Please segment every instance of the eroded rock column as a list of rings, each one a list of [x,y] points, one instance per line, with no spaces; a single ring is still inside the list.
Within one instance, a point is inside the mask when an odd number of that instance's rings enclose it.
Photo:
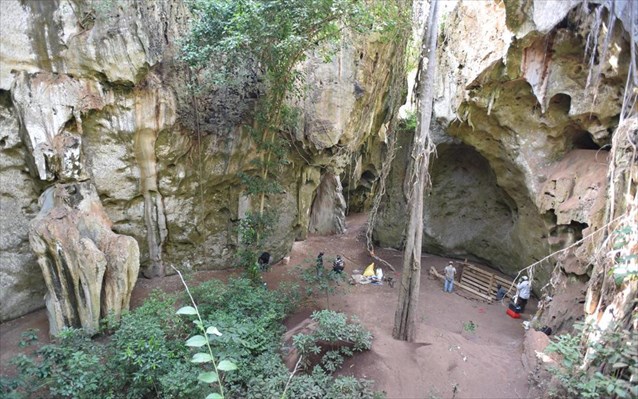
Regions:
[[[57,184],[47,189],[40,198],[41,211],[31,223],[29,238],[45,280],[48,291],[45,297],[50,326],[50,333],[55,336],[64,326],[81,327],[91,333],[98,330],[100,317],[112,313],[117,317],[128,307],[132,290],[136,282],[139,269],[139,247],[133,238],[117,234],[111,231],[110,221],[103,209],[94,186],[88,182],[81,183]]]

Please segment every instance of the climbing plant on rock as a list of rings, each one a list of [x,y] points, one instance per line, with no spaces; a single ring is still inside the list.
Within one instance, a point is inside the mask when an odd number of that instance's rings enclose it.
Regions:
[[[345,30],[356,32],[386,32],[395,30],[398,25],[407,21],[396,2],[344,0],[195,0],[190,4],[195,17],[189,34],[182,43],[182,58],[192,68],[199,70],[209,66],[208,80],[214,85],[234,86],[241,91],[243,78],[250,75],[256,76],[260,84],[260,96],[252,122],[246,129],[250,134],[259,152],[258,158],[251,161],[251,172],[243,172],[238,175],[248,195],[259,199],[259,208],[252,214],[252,218],[263,217],[267,196],[279,194],[283,191],[277,179],[277,172],[288,163],[286,158],[288,142],[279,133],[286,130],[298,112],[287,104],[289,99],[303,95],[300,83],[303,77],[302,73],[296,66],[305,59],[309,52],[319,49],[328,57],[330,48],[327,44],[336,41]],[[263,232],[257,231],[257,241],[261,240]]]
[[[246,70],[252,71],[259,76],[263,91],[250,132],[261,154],[260,158],[255,162],[259,173],[241,175],[242,182],[249,190],[249,194],[260,196],[259,214],[263,214],[265,196],[282,191],[271,174],[278,165],[285,164],[285,144],[278,140],[277,134],[285,121],[296,113],[284,104],[288,96],[298,96],[302,94],[299,83],[303,73],[294,67],[304,59],[309,51],[321,48],[327,43],[338,39],[344,30],[363,32],[392,30],[399,22],[399,8],[393,4],[379,4],[375,1],[333,0],[197,0],[192,3],[192,9],[196,17],[189,35],[183,45],[183,59],[193,67],[200,68],[206,65],[215,65],[211,78],[215,84],[236,84]]]

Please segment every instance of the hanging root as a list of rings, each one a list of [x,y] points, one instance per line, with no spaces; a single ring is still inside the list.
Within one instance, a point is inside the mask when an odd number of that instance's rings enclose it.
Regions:
[[[393,161],[396,155],[396,134],[390,134],[389,136],[388,147],[385,158],[382,164],[382,168],[379,181],[378,190],[373,201],[373,205],[369,215],[366,231],[366,244],[369,255],[375,260],[389,267],[393,271],[397,270],[388,262],[375,255],[372,237],[373,230],[376,223],[376,219],[381,202],[386,192],[386,183],[391,167]]]

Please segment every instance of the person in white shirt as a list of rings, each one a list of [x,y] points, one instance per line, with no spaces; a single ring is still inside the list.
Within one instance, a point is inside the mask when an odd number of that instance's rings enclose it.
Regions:
[[[336,273],[341,273],[344,269],[344,262],[340,255],[338,255],[334,261],[333,264],[333,271]]]
[[[444,272],[445,279],[444,284],[444,292],[452,292],[453,288],[456,271],[452,261],[449,261],[448,265],[445,267]]]
[[[517,300],[516,304],[521,307],[521,312],[524,312],[527,302],[530,296],[531,289],[531,285],[529,281],[527,276],[522,276],[521,281],[517,286]]]

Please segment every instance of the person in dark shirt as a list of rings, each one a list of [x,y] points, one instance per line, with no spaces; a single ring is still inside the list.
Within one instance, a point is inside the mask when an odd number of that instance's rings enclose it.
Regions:
[[[496,295],[496,300],[500,301],[501,300],[505,297],[506,293],[507,292],[505,288],[503,288],[499,283],[496,287],[497,290]]]
[[[267,252],[263,252],[259,257],[258,259],[258,263],[261,271],[267,271],[270,265],[271,255]]]
[[[317,257],[316,262],[316,270],[317,276],[319,279],[322,275],[324,270],[323,259],[324,253],[322,252],[320,252]]]

